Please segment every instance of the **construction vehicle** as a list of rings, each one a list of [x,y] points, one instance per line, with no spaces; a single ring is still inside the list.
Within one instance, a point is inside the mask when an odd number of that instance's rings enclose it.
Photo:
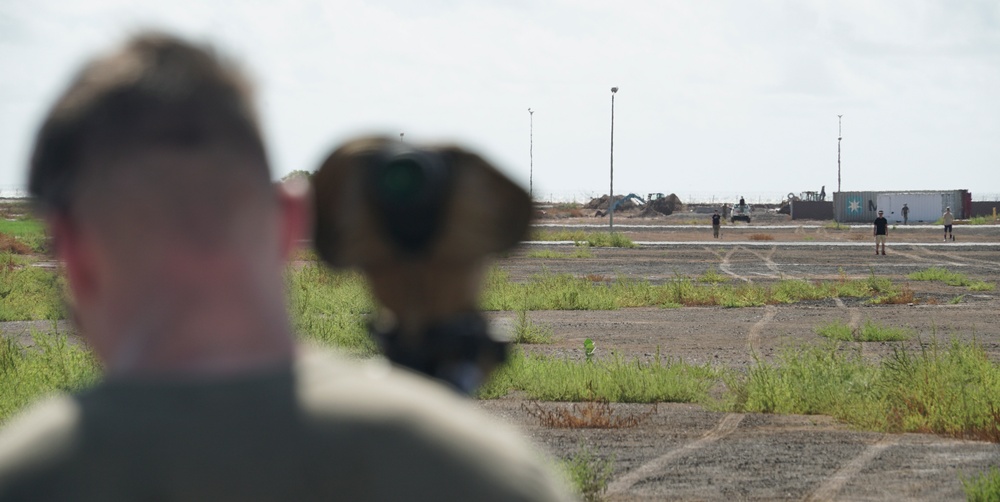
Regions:
[[[613,205],[613,210],[618,210],[619,206],[627,200],[633,199],[633,200],[637,201],[639,206],[645,205],[646,203],[641,197],[634,193],[631,193],[619,199],[616,199]]]

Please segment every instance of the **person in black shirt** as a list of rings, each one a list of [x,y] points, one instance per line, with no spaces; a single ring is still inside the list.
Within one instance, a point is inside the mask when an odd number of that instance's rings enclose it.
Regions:
[[[873,221],[874,229],[873,231],[875,239],[875,254],[879,255],[879,245],[881,242],[881,254],[885,256],[885,244],[888,232],[888,224],[887,220],[883,215],[883,210],[878,210],[878,217]]]
[[[715,210],[715,212],[712,216],[712,221],[713,235],[715,238],[719,238],[720,233],[721,217],[718,210]]]

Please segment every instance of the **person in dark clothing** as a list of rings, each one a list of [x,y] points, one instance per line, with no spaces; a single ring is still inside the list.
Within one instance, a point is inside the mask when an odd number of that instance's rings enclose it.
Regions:
[[[719,238],[720,232],[721,221],[721,217],[718,210],[715,210],[715,212],[712,216],[712,221],[713,235],[715,238]]]
[[[908,219],[909,209],[906,203],[904,203],[902,208],[901,211],[902,216],[904,221],[903,220],[904,225],[908,224]]]
[[[875,254],[879,255],[879,244],[881,244],[881,254],[885,256],[885,244],[888,232],[888,224],[887,220],[883,215],[883,210],[878,210],[878,217],[873,221],[874,227],[873,231],[875,239]]]
[[[744,207],[746,206],[745,200],[742,195],[739,201],[739,206]]]

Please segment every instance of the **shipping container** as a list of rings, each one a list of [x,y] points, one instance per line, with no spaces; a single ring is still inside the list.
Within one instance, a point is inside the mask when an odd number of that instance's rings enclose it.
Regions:
[[[950,207],[956,218],[967,218],[971,212],[971,194],[966,190],[928,191],[895,191],[837,192],[833,194],[834,208],[834,217],[839,222],[871,222],[876,218],[878,209],[883,210],[885,217],[893,224],[902,224],[903,220],[901,210],[904,203],[909,209],[908,222],[912,224],[926,224],[935,222],[941,217],[946,207]]]
[[[878,192],[835,192],[833,196],[835,220],[839,222],[871,222],[877,217],[877,198]]]

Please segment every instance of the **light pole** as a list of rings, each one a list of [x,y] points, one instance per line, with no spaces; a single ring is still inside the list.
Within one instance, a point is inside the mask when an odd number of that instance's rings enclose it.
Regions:
[[[613,167],[614,123],[614,101],[615,95],[618,91],[618,87],[611,87],[611,131],[610,154],[610,179],[609,202],[609,230],[613,233],[614,194],[613,185]]]
[[[533,115],[533,111],[530,107],[528,108],[530,125],[529,132],[529,196],[533,202]]]
[[[841,125],[842,115],[838,115],[838,160],[837,158],[838,166],[838,180],[837,191],[841,193],[841,150],[842,132]]]

